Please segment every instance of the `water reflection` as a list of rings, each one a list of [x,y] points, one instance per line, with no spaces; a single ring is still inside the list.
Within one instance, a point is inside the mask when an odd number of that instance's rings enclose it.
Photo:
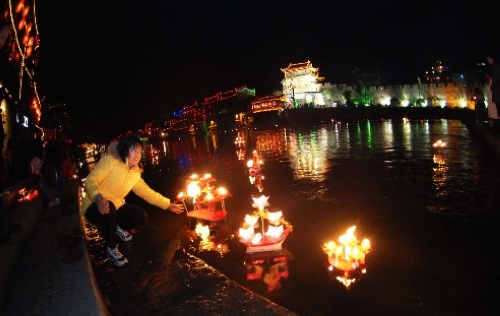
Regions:
[[[227,133],[182,139],[150,145],[156,149],[160,166],[166,156],[173,160],[185,174],[210,172],[233,193],[227,204],[227,225],[229,233],[236,233],[249,209],[248,204],[252,196],[270,195],[277,210],[283,209],[295,229],[282,247],[291,254],[284,263],[281,259],[251,257],[237,240],[228,241],[228,255],[214,259],[202,253],[200,257],[230,277],[258,292],[274,299],[269,293],[279,289],[279,300],[281,305],[304,314],[315,314],[314,310],[349,311],[354,306],[330,298],[346,292],[345,286],[357,294],[345,300],[351,302],[357,298],[375,309],[401,312],[400,306],[428,306],[442,300],[441,306],[452,306],[453,300],[443,294],[450,286],[461,300],[469,300],[464,284],[472,286],[479,281],[492,288],[483,270],[473,271],[483,278],[469,273],[477,255],[485,262],[491,259],[488,250],[477,251],[481,238],[466,223],[479,213],[493,212],[498,203],[500,173],[497,164],[485,160],[483,149],[472,139],[466,126],[460,121],[451,120],[421,121],[397,120],[380,120],[333,124],[309,128],[248,129]],[[321,246],[335,234],[356,224],[376,247],[363,264],[370,267],[369,274],[360,282],[351,283],[367,271],[362,269],[351,272],[327,270]],[[258,172],[250,172],[247,163],[255,149],[265,163]],[[274,273],[265,280],[280,280],[267,288],[264,278],[266,269]],[[438,149],[432,146],[438,139],[447,144],[445,148]],[[298,300],[304,291],[312,295],[306,300]],[[470,252],[466,259],[457,242]],[[168,178],[168,174],[159,172],[155,177]],[[234,142],[240,136],[244,147]],[[276,276],[285,271],[284,267],[291,267],[284,275]],[[262,292],[256,284],[266,285]],[[402,312],[416,312],[408,307]]]
[[[265,179],[265,175],[261,172],[250,172],[249,178],[250,182],[250,184],[254,185],[257,189],[259,193],[262,193],[264,190],[263,180]]]
[[[468,144],[462,140],[467,130],[459,121],[440,120],[436,121],[395,121],[387,120],[379,122],[336,123],[331,125],[312,128],[305,130],[300,129],[246,130],[223,134],[210,133],[204,137],[191,137],[174,141],[148,145],[146,159],[149,164],[160,164],[163,157],[173,157],[182,170],[209,170],[221,177],[227,177],[239,166],[234,160],[245,161],[247,153],[256,150],[267,162],[287,167],[292,177],[293,183],[289,189],[291,195],[309,199],[330,199],[337,196],[336,187],[342,187],[342,183],[334,184],[332,175],[343,171],[347,166],[368,173],[385,173],[384,177],[395,183],[411,179],[418,181],[429,194],[431,188],[424,185],[428,181],[440,189],[432,194],[439,200],[447,192],[452,199],[454,187],[450,185],[449,178],[444,176],[447,166],[454,166],[454,176],[460,178],[468,174],[469,164]],[[434,159],[445,158],[444,153],[437,153],[432,145],[439,139],[446,143],[454,153],[452,157],[446,157],[447,164],[440,166],[434,164]],[[228,149],[234,154],[229,154]]]
[[[261,280],[266,286],[266,290],[269,292],[280,290],[283,285],[283,281],[288,279],[289,275],[289,266],[288,262],[292,259],[292,254],[286,249],[280,249],[282,250],[271,252],[260,252],[248,254],[244,257],[244,265],[246,269],[246,279],[249,281]]]
[[[267,162],[288,168],[293,182],[287,190],[290,195],[302,198],[328,200],[337,197],[349,183],[333,183],[340,178],[336,174],[348,172],[347,167],[352,168],[352,175],[362,172],[368,174],[372,173],[387,179],[388,184],[406,184],[410,179],[422,186],[421,191],[423,196],[434,196],[427,208],[434,212],[440,212],[440,205],[447,204],[443,197],[450,199],[456,197],[456,183],[464,184],[469,177],[469,146],[464,136],[468,130],[458,121],[441,120],[435,121],[397,121],[388,120],[379,122],[336,123],[331,125],[305,129],[242,130],[232,133],[222,134],[210,133],[203,137],[191,137],[170,142],[164,141],[158,144],[148,144],[146,162],[152,164],[160,164],[163,157],[173,157],[182,170],[209,170],[221,177],[233,178],[232,173],[241,166],[234,160],[245,161],[247,153],[257,151]],[[433,146],[437,139],[447,144],[454,155],[448,157],[442,149],[439,154]],[[462,214],[460,210],[449,209],[441,209],[450,216],[455,212]],[[250,174],[250,181],[260,185],[259,178]],[[453,177],[451,182],[447,169],[453,166]],[[371,181],[365,178],[360,186],[369,185]],[[425,186],[432,183],[433,187]]]

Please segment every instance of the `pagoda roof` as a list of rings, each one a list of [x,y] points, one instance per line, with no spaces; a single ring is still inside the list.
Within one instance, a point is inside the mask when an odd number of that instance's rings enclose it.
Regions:
[[[299,69],[303,69],[312,68],[316,70],[318,70],[318,68],[314,68],[312,65],[312,63],[309,60],[306,62],[292,64],[291,62],[287,68],[281,68],[281,72],[294,71]]]

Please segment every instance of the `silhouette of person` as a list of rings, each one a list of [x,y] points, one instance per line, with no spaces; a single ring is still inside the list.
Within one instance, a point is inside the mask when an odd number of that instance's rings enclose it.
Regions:
[[[498,116],[500,104],[500,67],[496,61],[496,56],[491,53],[487,55],[487,61],[489,66],[488,69],[487,78],[489,78],[489,88],[491,92],[491,100],[490,104],[496,109],[496,117],[493,118],[498,120]]]

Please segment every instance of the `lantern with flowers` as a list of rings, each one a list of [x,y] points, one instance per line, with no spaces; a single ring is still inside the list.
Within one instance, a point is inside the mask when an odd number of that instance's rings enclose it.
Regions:
[[[227,213],[225,206],[225,199],[231,194],[223,187],[216,187],[211,184],[217,180],[210,174],[206,174],[201,177],[196,174],[192,174],[186,182],[185,190],[180,192],[177,196],[176,203],[181,203],[186,210],[188,218],[196,219],[196,226],[191,237],[195,237],[200,240],[199,246],[200,250],[214,250],[223,253],[228,252],[227,242],[229,234],[225,225],[218,223],[227,217]]]
[[[249,171],[252,175],[252,173],[256,173],[261,171],[261,166],[263,163],[263,162],[259,155],[257,150],[254,150],[252,153],[252,159],[248,160],[247,162],[247,166],[249,169]]]
[[[211,183],[217,180],[210,174],[205,174],[202,178],[196,174],[192,174],[186,182],[186,190],[180,192],[177,196],[176,202],[182,203],[189,217],[197,218],[212,221],[218,221],[223,219],[227,216],[227,212],[225,208],[225,199],[231,194],[223,187],[216,187],[211,185]]]
[[[267,209],[269,197],[263,195],[257,198],[253,197],[252,198],[254,202],[252,205],[255,209],[253,213],[245,216],[244,222],[238,232],[239,240],[247,246],[247,253],[251,253],[265,251],[273,251],[282,249],[282,244],[288,235],[293,230],[292,225],[284,220],[282,211],[271,212]]]

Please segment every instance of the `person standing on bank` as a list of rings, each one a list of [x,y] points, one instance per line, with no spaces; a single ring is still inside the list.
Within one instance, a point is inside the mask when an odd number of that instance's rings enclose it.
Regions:
[[[494,54],[487,54],[487,61],[489,65],[488,71],[488,75],[490,82],[489,86],[491,91],[491,100],[492,106],[496,107],[497,118],[500,113],[500,67],[497,62]]]
[[[128,261],[118,249],[118,238],[124,241],[131,241],[133,236],[129,231],[145,224],[148,218],[146,211],[141,207],[126,202],[125,198],[131,191],[149,203],[164,210],[168,210],[176,214],[184,212],[178,205],[171,203],[170,199],[151,189],[142,178],[143,167],[141,162],[142,156],[142,143],[138,135],[128,134],[121,139],[112,141],[108,147],[106,156],[102,157],[86,178],[85,183],[86,194],[82,201],[82,209],[84,217],[88,222],[97,226],[106,246],[109,259],[118,267],[125,265]]]
[[[488,72],[485,75],[486,79],[486,83],[487,101],[487,105],[489,122],[489,126],[493,128],[494,120],[498,119],[498,116],[496,106],[492,101],[491,82],[491,78]]]

